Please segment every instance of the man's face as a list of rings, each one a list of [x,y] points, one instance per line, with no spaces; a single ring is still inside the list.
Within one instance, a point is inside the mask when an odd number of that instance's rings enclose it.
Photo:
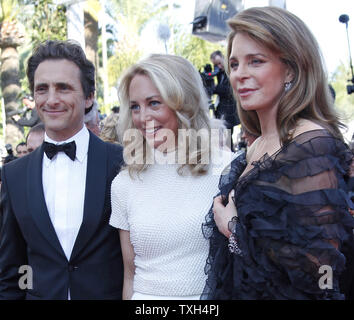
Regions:
[[[44,139],[44,132],[33,132],[29,134],[27,138],[27,149],[29,153],[33,151],[41,145]]]
[[[20,158],[24,156],[28,153],[26,145],[18,145],[16,149],[17,157]]]
[[[221,70],[224,71],[224,60],[221,56],[217,55],[212,59],[211,60],[213,64],[215,68],[215,66],[217,67]]]
[[[24,104],[27,108],[32,109],[35,107],[35,102],[27,98],[23,98],[22,103],[23,101],[23,106]]]
[[[89,108],[93,102],[93,95],[86,100],[80,80],[80,70],[76,64],[66,59],[60,60],[46,60],[39,64],[34,75],[34,98],[38,114],[42,120],[45,126],[47,134],[50,138],[56,141],[63,141],[73,136],[82,129],[83,125],[84,114],[85,108]]]

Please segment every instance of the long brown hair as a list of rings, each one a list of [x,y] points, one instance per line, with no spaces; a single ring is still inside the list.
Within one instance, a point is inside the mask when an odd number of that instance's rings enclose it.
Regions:
[[[343,126],[334,108],[334,102],[329,90],[329,86],[322,56],[317,41],[302,20],[286,10],[276,7],[260,7],[244,10],[228,21],[228,24],[232,30],[228,37],[227,60],[229,62],[234,36],[240,32],[245,33],[258,43],[278,54],[283,62],[290,67],[294,74],[294,78],[290,90],[284,93],[280,99],[277,117],[277,126],[281,143],[284,144],[292,138],[291,133],[296,126],[297,121],[301,118],[311,120],[325,128],[337,138],[343,139],[339,127]],[[261,135],[260,123],[256,112],[243,110],[238,100],[238,112],[242,125],[250,132],[257,135]],[[230,67],[228,62],[225,70],[230,74]]]

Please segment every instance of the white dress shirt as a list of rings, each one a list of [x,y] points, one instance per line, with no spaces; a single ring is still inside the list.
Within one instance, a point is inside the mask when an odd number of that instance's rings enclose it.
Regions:
[[[86,127],[85,126],[75,135],[65,141],[56,142],[51,139],[45,134],[44,140],[51,143],[58,144],[75,141],[76,145],[76,157],[73,162],[64,152],[59,152],[51,161],[44,152],[43,159],[43,167],[42,174],[44,195],[50,218],[67,259],[69,260],[71,253],[83,219],[84,203],[86,179],[87,159],[89,140],[89,133]]]

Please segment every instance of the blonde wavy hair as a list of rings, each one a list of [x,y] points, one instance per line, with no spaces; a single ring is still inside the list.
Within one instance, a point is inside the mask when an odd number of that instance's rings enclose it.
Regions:
[[[179,56],[163,54],[153,54],[128,68],[122,77],[118,89],[118,94],[121,105],[118,129],[119,140],[123,142],[124,150],[124,158],[131,177],[134,172],[138,174],[150,167],[146,160],[151,150],[145,139],[139,131],[140,139],[136,139],[132,142],[128,142],[124,140],[124,134],[130,129],[134,129],[130,107],[129,89],[132,79],[137,75],[143,75],[148,76],[158,90],[166,105],[176,113],[179,129],[193,129],[197,131],[201,129],[206,129],[211,138],[211,122],[208,113],[208,100],[200,75],[193,65],[187,60]],[[208,171],[210,160],[207,164],[201,162],[201,157],[206,156],[210,159],[210,142],[207,146],[199,141],[197,136],[193,135],[189,137],[191,143],[195,142],[197,146],[196,150],[192,151],[187,146],[185,158],[186,158],[186,163],[180,165],[178,169],[179,175],[184,172],[183,168],[187,167],[192,175],[203,175]],[[131,151],[133,148],[135,158],[138,153],[143,160],[141,164],[134,163],[129,165],[132,156]],[[129,144],[129,148],[125,147]]]
[[[297,122],[300,118],[311,120],[325,128],[336,137],[343,140],[339,127],[343,126],[334,108],[334,103],[330,91],[322,55],[316,40],[306,25],[298,17],[284,9],[276,7],[255,7],[242,11],[227,21],[231,30],[227,42],[227,60],[228,62],[231,54],[233,40],[236,34],[241,32],[246,34],[258,43],[278,54],[281,60],[293,71],[294,77],[290,90],[284,93],[280,100],[277,117],[277,126],[280,137],[280,141],[283,145],[292,138],[291,132],[295,129]],[[238,113],[242,124],[248,131],[256,135],[261,135],[260,123],[256,111],[244,111],[236,94]],[[230,66],[227,61],[226,72],[230,76]]]

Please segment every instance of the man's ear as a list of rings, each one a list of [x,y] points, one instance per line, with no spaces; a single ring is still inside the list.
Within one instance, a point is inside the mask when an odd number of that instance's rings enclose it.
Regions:
[[[86,109],[90,108],[93,104],[94,100],[94,93],[91,93],[89,97],[87,99],[86,97],[85,108]]]

